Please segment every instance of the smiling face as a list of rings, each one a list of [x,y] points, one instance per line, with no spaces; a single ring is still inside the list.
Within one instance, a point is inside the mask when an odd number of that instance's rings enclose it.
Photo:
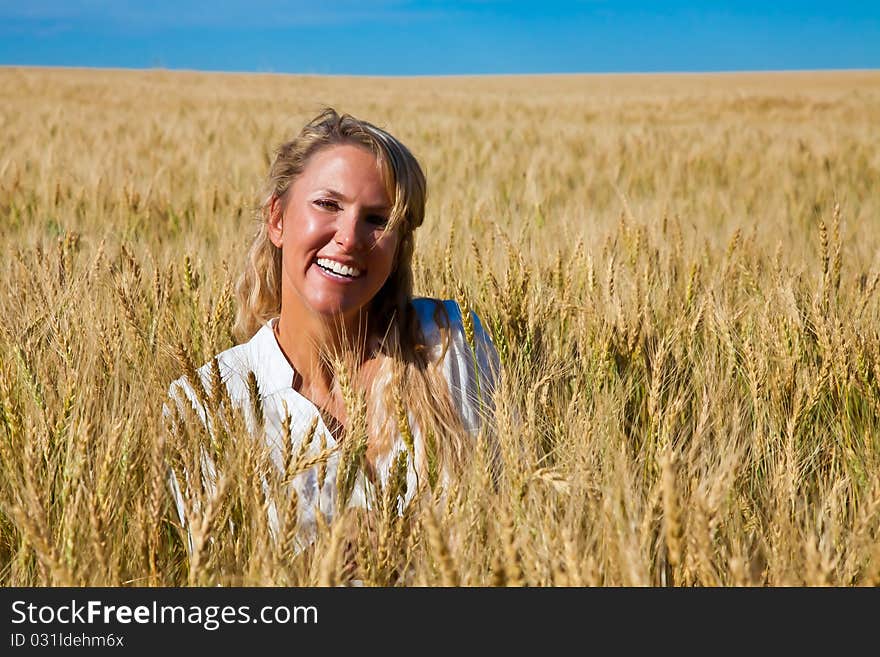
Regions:
[[[392,207],[376,157],[364,147],[348,144],[326,146],[310,157],[303,171],[294,181],[283,198],[273,202],[267,226],[270,240],[282,250],[282,314],[298,318],[303,310],[326,320],[341,320],[349,327],[383,286],[393,269],[398,242],[398,231],[383,231]]]

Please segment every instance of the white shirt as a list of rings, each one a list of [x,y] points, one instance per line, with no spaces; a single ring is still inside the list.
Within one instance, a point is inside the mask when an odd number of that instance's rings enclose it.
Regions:
[[[307,460],[320,454],[321,435],[329,448],[336,446],[336,441],[324,423],[316,405],[292,388],[294,372],[273,335],[274,318],[268,322],[247,342],[231,348],[218,355],[221,378],[227,389],[230,400],[242,410],[251,431],[254,426],[247,381],[249,372],[254,371],[262,405],[266,442],[272,463],[283,472],[282,431],[286,413],[290,413],[294,452],[298,449],[305,433],[317,416],[317,434],[306,454]],[[441,355],[443,344],[435,313],[440,302],[444,306],[450,322],[448,349],[444,355],[441,370],[447,382],[452,402],[468,432],[475,435],[480,429],[484,415],[492,409],[492,394],[496,386],[499,370],[499,358],[493,343],[475,313],[471,313],[474,332],[474,349],[466,341],[461,309],[455,301],[417,298],[412,301],[428,348],[430,360],[436,363]],[[336,479],[339,457],[338,449],[326,462],[326,478],[319,488],[318,468],[314,467],[295,476],[292,482],[298,496],[298,548],[302,549],[314,540],[316,524],[315,509],[319,509],[326,518],[332,518],[336,505]],[[423,471],[419,456],[425,453],[422,436],[411,419],[416,464],[408,454],[407,491],[400,508],[409,503],[418,486],[418,471]],[[204,424],[211,430],[209,415],[185,376],[173,381],[168,394],[180,403],[186,396]],[[376,473],[384,487],[400,451],[409,452],[402,438],[396,430],[392,446],[380,456],[375,464]],[[358,475],[349,505],[370,508],[374,488],[361,471]],[[188,474],[172,472],[169,481],[181,522],[185,526],[183,495],[178,477],[186,478]],[[278,517],[274,500],[268,500],[269,527],[275,534],[278,529]],[[214,464],[206,457],[203,469],[213,481],[205,482],[209,489],[217,482]],[[210,391],[211,362],[198,370],[205,389]],[[197,504],[190,504],[194,512],[198,512]],[[167,404],[163,412],[170,417]],[[388,380],[376,383],[384,386]]]

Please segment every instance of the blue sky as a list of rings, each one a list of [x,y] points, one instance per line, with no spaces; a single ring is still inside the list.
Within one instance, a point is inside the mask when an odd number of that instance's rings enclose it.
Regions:
[[[880,0],[857,2],[772,1],[708,2],[683,1],[638,2],[534,0],[530,2],[470,1],[440,2],[431,0],[310,2],[265,0],[113,2],[109,0],[0,0],[0,65],[44,65],[254,71],[324,74],[401,75],[762,70],[880,68]]]

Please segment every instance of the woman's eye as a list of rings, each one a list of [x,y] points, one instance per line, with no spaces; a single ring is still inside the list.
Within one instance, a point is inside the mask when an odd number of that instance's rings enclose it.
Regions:
[[[327,209],[334,209],[334,210],[339,208],[338,202],[328,199],[319,199],[315,201],[314,200],[314,204],[322,208]]]
[[[388,219],[380,215],[369,215],[366,220],[373,225],[383,227],[388,224]]]

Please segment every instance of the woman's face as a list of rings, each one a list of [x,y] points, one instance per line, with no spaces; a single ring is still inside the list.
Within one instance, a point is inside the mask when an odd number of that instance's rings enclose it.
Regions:
[[[371,152],[360,146],[346,144],[326,147],[311,156],[301,174],[292,184],[283,200],[283,207],[273,205],[268,225],[270,241],[282,250],[282,303],[293,304],[291,316],[299,316],[298,310],[306,310],[326,318],[335,317],[347,322],[356,320],[359,311],[369,303],[387,280],[393,268],[399,239],[396,231],[383,232],[391,207],[377,160]]]

